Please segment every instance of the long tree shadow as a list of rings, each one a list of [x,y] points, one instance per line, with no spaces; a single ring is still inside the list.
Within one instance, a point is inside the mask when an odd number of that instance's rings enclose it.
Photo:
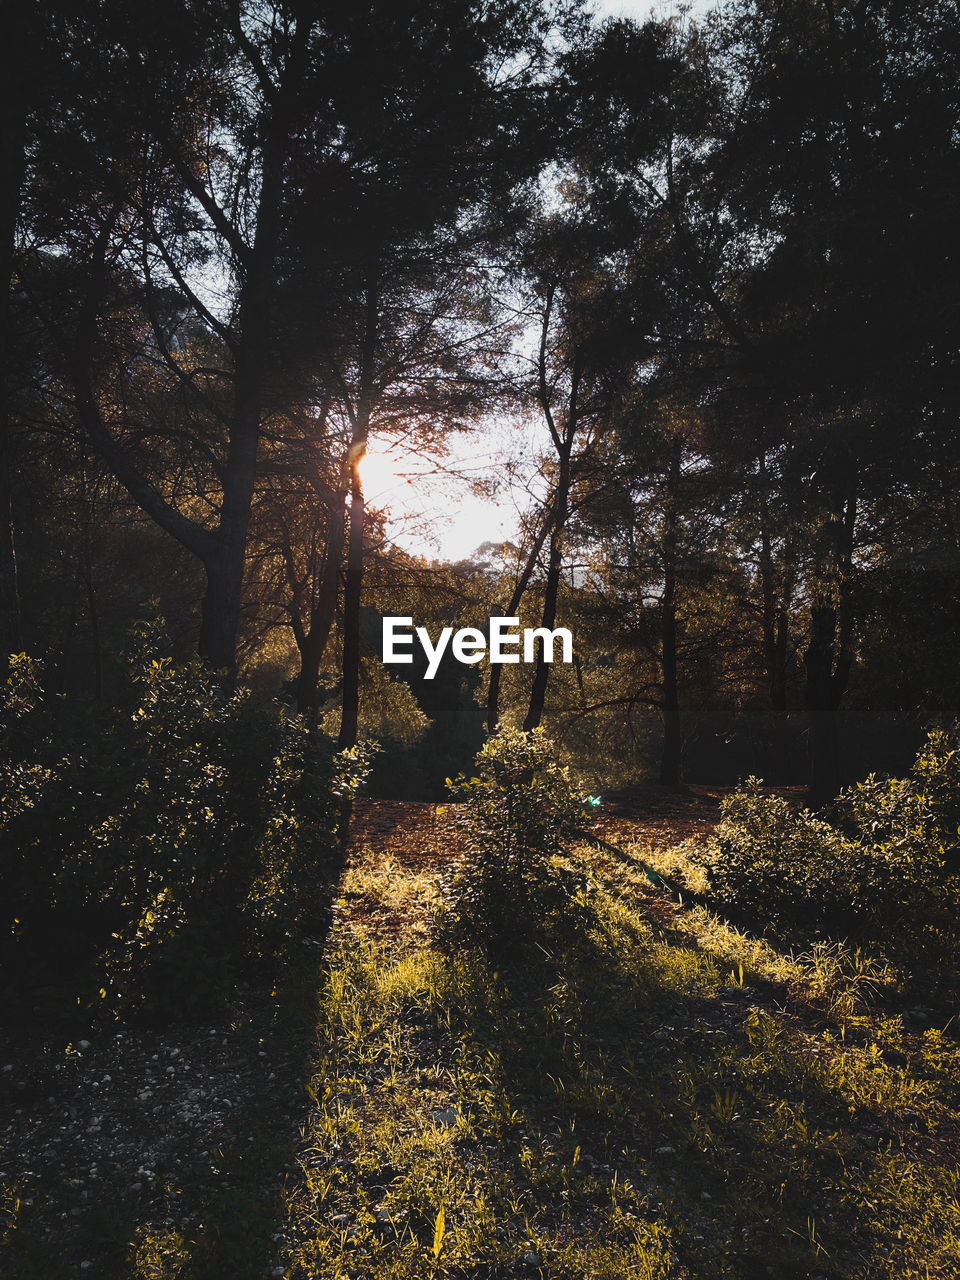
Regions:
[[[575,947],[537,964],[530,955],[512,970],[475,958],[462,966],[453,1024],[494,1087],[470,1100],[472,1120],[495,1137],[512,1179],[528,1186],[545,1230],[596,1233],[596,1220],[619,1200],[625,1209],[605,1239],[627,1245],[643,1221],[669,1232],[671,1254],[694,1276],[805,1277],[817,1273],[892,1275],[875,1251],[881,1238],[897,1247],[889,1190],[882,1191],[891,1166],[908,1167],[911,1147],[894,1120],[910,1090],[901,1073],[853,1053],[840,1062],[817,1058],[771,1001],[724,992],[725,977],[701,947],[689,943],[662,947]],[[536,1143],[560,1153],[552,1173],[530,1153]],[[499,1115],[490,1115],[490,1098],[499,1099]]]
[[[294,1161],[316,1046],[316,990],[343,861],[334,859],[309,932],[280,971],[252,973],[231,987],[226,1004],[184,1022],[173,1013],[163,1021],[92,1032],[63,1055],[33,1042],[5,1074],[10,1108],[4,1130],[2,1219],[0,1223],[0,1271],[12,1280],[76,1276],[79,1270],[109,1280],[175,1276],[180,1280],[232,1277],[261,1280],[275,1262],[284,1225],[283,1182]]]

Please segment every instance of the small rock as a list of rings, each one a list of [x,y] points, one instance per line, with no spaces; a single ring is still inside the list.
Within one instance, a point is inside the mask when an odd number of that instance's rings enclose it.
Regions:
[[[529,1249],[524,1252],[522,1259],[523,1265],[530,1268],[539,1266],[540,1259],[536,1251],[532,1249]]]
[[[77,1043],[79,1049],[84,1050],[89,1049],[91,1042],[85,1039],[80,1039]],[[93,1264],[87,1263],[88,1266]]]
[[[669,1145],[665,1145],[655,1149],[655,1154],[662,1156],[671,1156],[676,1154],[676,1147]]]
[[[457,1120],[457,1112],[455,1108],[449,1108],[442,1110],[435,1110],[431,1112],[431,1117],[434,1123],[443,1127],[450,1127],[456,1124]]]

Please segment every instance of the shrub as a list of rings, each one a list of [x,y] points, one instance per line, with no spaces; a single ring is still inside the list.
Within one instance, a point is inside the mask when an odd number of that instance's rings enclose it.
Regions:
[[[540,729],[528,733],[506,727],[490,737],[475,759],[475,775],[447,782],[452,796],[464,804],[468,849],[447,888],[437,921],[441,932],[447,938],[476,943],[501,957],[528,950],[531,945],[573,924],[583,905],[583,881],[557,861],[565,838],[584,825],[588,812],[586,799],[571,782],[568,771],[557,762],[553,746]]]
[[[366,762],[356,752],[335,756],[331,742],[244,689],[228,690],[199,661],[178,666],[162,655],[158,625],[140,628],[128,663],[133,704],[115,709],[83,737],[64,744],[53,733],[25,735],[21,724],[31,713],[29,670],[15,665],[5,718],[16,721],[18,752],[8,751],[0,778],[13,803],[4,802],[3,834],[8,852],[0,890],[14,920],[11,962],[23,988],[51,982],[85,986],[109,1005],[142,1003],[179,1010],[204,1003],[251,964],[272,965],[287,952],[291,940],[321,925],[325,887],[338,867],[339,802],[359,785]]]
[[[763,794],[753,778],[723,803],[710,872],[712,892],[720,904],[770,924],[781,934],[850,936],[869,941],[890,956],[945,960],[955,946],[960,929],[960,869],[958,831],[960,808],[960,729],[932,731],[906,779],[869,779],[841,794],[828,821],[803,810],[794,812],[782,798]]]
[[[844,899],[845,870],[850,859],[841,833],[805,809],[795,813],[784,798],[762,793],[760,780],[749,777],[739,790],[724,800],[716,833],[715,854],[710,870],[711,896],[723,905],[781,931],[793,924],[808,924],[818,915],[834,914]]]

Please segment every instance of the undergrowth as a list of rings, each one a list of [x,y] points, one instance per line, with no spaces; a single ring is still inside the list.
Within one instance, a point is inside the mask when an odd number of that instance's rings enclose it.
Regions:
[[[851,951],[786,958],[700,912],[663,927],[620,872],[596,859],[590,881],[595,925],[562,955],[543,956],[542,965],[505,971],[481,949],[450,953],[423,946],[403,951],[353,931],[332,940],[320,1027],[321,1059],[313,1081],[298,1183],[291,1188],[285,1262],[289,1277],[379,1276],[708,1277],[949,1277],[960,1268],[960,1191],[954,1158],[957,1049],[940,1031],[917,1036],[873,1004],[885,974]]]

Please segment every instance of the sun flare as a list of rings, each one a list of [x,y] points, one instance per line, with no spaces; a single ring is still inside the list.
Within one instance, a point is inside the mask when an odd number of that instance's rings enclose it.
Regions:
[[[365,497],[368,502],[379,503],[389,502],[404,493],[409,487],[409,479],[398,472],[398,468],[401,464],[395,452],[371,440],[360,463],[360,476]]]
[[[386,516],[391,540],[413,554],[454,560],[469,556],[481,542],[512,538],[517,512],[510,497],[492,501],[469,490],[469,478],[489,465],[489,458],[458,442],[441,458],[394,443],[371,438],[359,468],[365,501]]]

